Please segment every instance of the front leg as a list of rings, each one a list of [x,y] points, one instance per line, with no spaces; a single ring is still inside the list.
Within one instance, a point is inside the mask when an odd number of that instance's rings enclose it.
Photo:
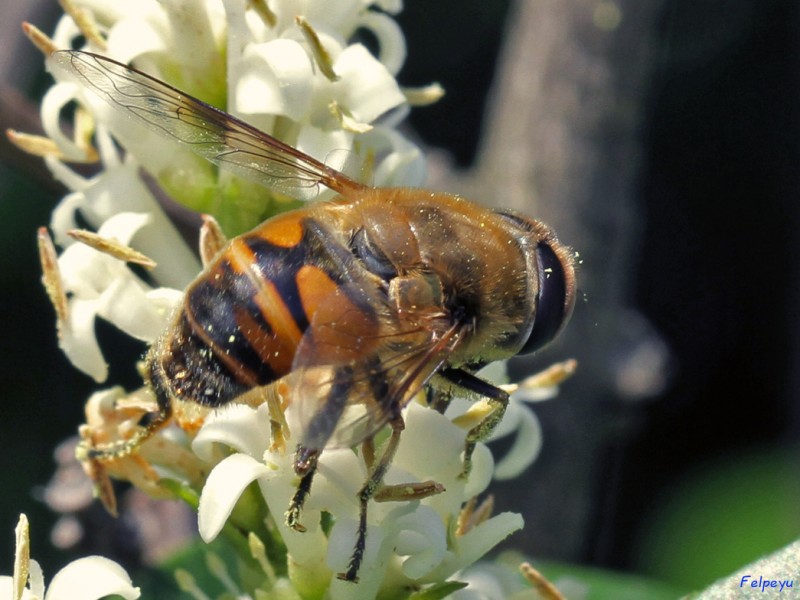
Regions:
[[[477,424],[468,431],[465,440],[465,451],[461,477],[465,478],[469,475],[472,465],[472,455],[478,442],[488,438],[502,419],[506,411],[509,400],[509,393],[492,384],[481,379],[468,371],[460,369],[448,368],[441,371],[439,375],[447,381],[450,387],[446,394],[451,397],[461,392],[469,398],[487,399],[495,408]]]

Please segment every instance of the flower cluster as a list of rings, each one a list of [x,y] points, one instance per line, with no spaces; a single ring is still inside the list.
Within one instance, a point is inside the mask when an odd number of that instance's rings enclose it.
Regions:
[[[410,589],[445,580],[472,563],[523,524],[520,515],[506,513],[490,517],[486,511],[479,513],[469,501],[483,491],[491,479],[492,457],[484,445],[476,452],[474,469],[468,480],[460,478],[465,431],[434,411],[412,403],[405,415],[407,428],[385,480],[388,485],[433,480],[442,485],[445,492],[417,501],[370,503],[367,544],[358,584],[337,580],[332,573],[345,571],[354,545],[359,509],[358,492],[368,474],[363,459],[350,449],[326,450],[321,457],[313,490],[301,517],[307,530],[301,533],[288,528],[278,516],[274,524],[288,549],[289,576],[296,587],[309,597],[321,597],[326,590],[330,598],[375,597],[381,588]],[[271,514],[282,516],[297,486],[291,456],[270,449],[270,419],[267,409],[236,406],[216,414],[193,441],[195,454],[213,463],[218,444],[235,451],[215,465],[204,486],[199,505],[199,530],[205,541],[213,540],[230,517],[242,492],[255,480]],[[323,526],[323,514],[335,515],[335,521],[328,532]],[[437,452],[432,457],[428,444],[428,440],[437,439]]]
[[[517,441],[497,469],[486,445],[477,444],[469,478],[462,477],[466,432],[491,409],[490,405],[453,402],[445,415],[412,402],[404,412],[406,428],[383,483],[394,486],[437,482],[436,493],[411,500],[377,496],[369,505],[366,544],[358,583],[341,581],[333,574],[345,570],[353,549],[360,509],[358,496],[375,449],[327,449],[321,455],[312,491],[301,515],[304,533],[286,526],[283,516],[298,485],[292,458],[276,435],[274,407],[234,405],[208,416],[193,441],[172,426],[145,441],[136,453],[124,453],[102,462],[84,454],[84,465],[110,509],[114,507],[108,476],[126,479],[153,496],[178,495],[198,505],[200,535],[207,542],[224,533],[251,574],[241,582],[227,582],[228,592],[242,598],[348,598],[403,597],[423,588],[438,598],[463,587],[458,574],[523,525],[519,514],[492,515],[492,499],[477,500],[493,477],[514,477],[533,461],[541,444],[537,420],[522,402],[513,401],[495,437],[517,432]],[[56,49],[82,47],[134,66],[235,116],[335,168],[347,170],[353,162],[366,167],[353,178],[367,177],[377,185],[419,185],[425,173],[421,152],[393,128],[407,113],[410,98],[429,102],[441,93],[435,85],[412,93],[399,87],[394,77],[406,56],[403,37],[391,16],[401,8],[397,0],[295,0],[144,0],[129,4],[110,0],[61,0],[67,12],[51,38],[29,25],[25,31],[47,56]],[[153,342],[182,298],[182,292],[202,265],[164,210],[205,213],[229,235],[241,232],[297,202],[219,169],[177,142],[170,143],[109,106],[50,64],[56,83],[43,98],[42,118],[47,138],[11,133],[17,144],[44,157],[52,173],[71,191],[52,213],[51,236],[43,228],[39,237],[45,284],[57,311],[60,345],[73,364],[99,382],[106,381],[109,371],[93,330],[98,317],[143,342]],[[152,394],[145,388],[130,393],[115,387],[94,394],[87,404],[87,422],[80,434],[88,444],[112,444],[136,437],[141,417],[154,410]],[[573,365],[565,364],[521,386],[521,392],[549,397]],[[88,177],[66,163],[99,161],[100,170]],[[376,55],[354,40],[365,30],[379,43]],[[293,422],[291,405],[281,417]],[[180,575],[187,589],[192,589],[186,574]]]
[[[369,172],[356,174],[380,185],[418,185],[424,179],[424,161],[420,151],[393,128],[409,111],[406,96],[394,78],[406,54],[402,33],[387,13],[400,8],[393,2],[376,3],[384,12],[372,10],[372,2],[360,0],[338,3],[335,12],[325,1],[279,2],[271,10],[264,1],[245,3],[238,0],[177,0],[128,3],[64,0],[68,13],[59,21],[52,39],[28,25],[25,31],[45,53],[85,44],[86,49],[135,65],[158,78],[248,122],[312,156],[341,169],[350,164],[368,165]],[[240,233],[293,204],[289,198],[220,170],[178,143],[170,144],[105,104],[51,65],[57,83],[46,92],[41,109],[46,139],[12,132],[10,137],[25,149],[43,155],[53,175],[71,191],[54,211],[50,226],[56,243],[66,249],[58,260],[60,306],[60,342],[74,365],[100,382],[106,380],[107,368],[93,335],[94,321],[99,316],[142,341],[153,342],[186,285],[200,271],[200,264],[159,203],[159,191],[191,210],[213,216],[228,235]],[[115,259],[78,245],[67,233],[85,223],[103,236],[137,248],[157,264],[145,279]],[[370,31],[381,45],[378,58],[360,44],[347,43],[360,30]],[[93,177],[85,177],[65,163],[98,161],[103,169]],[[412,96],[431,102],[441,93],[434,85]],[[65,134],[66,107],[77,102],[78,109],[72,112],[72,136]],[[126,149],[122,157],[111,135]]]

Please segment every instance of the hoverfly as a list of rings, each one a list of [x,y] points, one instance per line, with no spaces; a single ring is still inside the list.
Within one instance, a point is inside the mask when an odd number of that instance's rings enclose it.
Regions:
[[[86,448],[86,459],[99,461],[135,451],[142,442],[174,417],[180,423],[184,407],[216,408],[232,402],[274,402],[299,405],[304,418],[293,466],[301,481],[286,513],[287,525],[302,531],[300,518],[321,451],[369,442],[387,424],[392,433],[381,456],[372,462],[369,476],[359,493],[360,518],[355,547],[344,579],[356,580],[365,547],[367,504],[380,488],[403,429],[402,410],[422,388],[440,411],[454,394],[491,399],[498,409],[467,433],[463,474],[468,474],[472,449],[500,422],[509,394],[473,374],[490,362],[536,351],[556,336],[570,316],[576,295],[572,254],[545,224],[516,212],[490,209],[453,195],[409,188],[374,188],[362,184],[269,135],[150,76],[105,57],[81,51],[57,51],[52,60],[105,101],[160,134],[175,139],[217,165],[244,174],[268,187],[301,194],[322,184],[339,196],[271,218],[252,230],[229,241],[186,290],[184,301],[167,329],[146,355],[146,378],[157,400],[158,410],[149,415],[139,434],[113,446]]]

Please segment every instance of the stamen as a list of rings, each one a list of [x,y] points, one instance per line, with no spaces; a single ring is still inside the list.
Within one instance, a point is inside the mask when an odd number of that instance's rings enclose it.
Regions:
[[[329,103],[329,110],[333,116],[337,119],[342,129],[354,133],[365,133],[373,129],[373,126],[367,123],[361,123],[355,119],[341,107],[337,101],[333,100]]]
[[[59,0],[59,3],[66,14],[70,16],[76,24],[78,28],[85,37],[88,44],[94,49],[103,51],[107,49],[107,44],[100,31],[93,14],[88,10],[78,6],[71,0]]]
[[[24,33],[41,52],[46,56],[48,56],[59,49],[58,48],[52,39],[32,24],[23,21],[22,28]]]
[[[95,128],[95,123],[94,118],[91,113],[79,104],[75,112],[74,123],[74,139],[75,143],[86,155],[85,162],[97,162],[99,159],[99,154],[92,144],[91,141]]]
[[[250,551],[253,558],[258,562],[266,576],[271,586],[275,585],[277,578],[273,567],[267,557],[264,543],[261,540],[255,533],[250,532],[248,536],[248,542]]]
[[[23,151],[29,154],[40,157],[52,156],[60,160],[65,159],[64,155],[53,140],[47,137],[38,135],[21,132],[11,129],[6,129],[6,135],[8,140],[17,147]]]
[[[22,598],[25,587],[29,577],[30,555],[29,528],[28,520],[25,514],[20,514],[19,520],[15,530],[16,541],[15,546],[15,558],[12,582],[12,590],[14,594],[13,598],[18,599]]]
[[[577,360],[570,359],[565,361],[554,364],[544,370],[525,379],[519,384],[520,388],[537,388],[557,386],[575,373],[577,366]]]
[[[69,313],[67,297],[58,265],[58,259],[52,238],[45,227],[41,227],[38,231],[37,238],[40,262],[42,269],[42,282],[56,313],[58,330],[68,326]]]
[[[460,428],[469,430],[481,423],[491,414],[497,409],[497,405],[487,400],[480,400],[471,405],[463,414],[452,419],[452,423]]]
[[[333,60],[327,51],[323,46],[316,32],[305,18],[301,16],[296,16],[295,21],[300,28],[306,40],[310,47],[313,56],[323,74],[332,82],[339,81],[339,76],[333,71]]]
[[[223,560],[215,552],[208,552],[206,555],[206,564],[211,574],[214,575],[223,586],[234,598],[241,597],[241,592],[231,577]]]
[[[458,515],[455,532],[457,536],[462,536],[467,530],[467,522],[470,516],[474,511],[477,501],[477,497],[471,497],[462,508]]]
[[[86,163],[94,163],[98,161],[99,157],[97,150],[93,147],[86,138],[77,142],[80,149],[84,151],[85,156],[78,161],[73,157],[67,158],[55,141],[48,137],[16,131],[17,130],[7,129],[6,134],[8,140],[21,150],[29,154],[40,157],[52,157],[62,161]],[[76,127],[76,138],[78,131]]]
[[[277,23],[277,17],[269,8],[265,0],[248,0],[247,7],[256,11],[256,12],[269,27],[274,27]]]
[[[478,506],[476,497],[471,498],[465,505],[460,512],[458,516],[456,531],[456,536],[463,536],[471,530],[489,519],[493,513],[494,507],[494,497],[489,494]]]
[[[222,249],[228,241],[219,224],[213,216],[209,215],[202,215],[203,224],[200,230],[199,249],[202,263],[204,267],[208,266],[213,259]]]
[[[107,512],[115,518],[118,514],[116,498],[111,480],[105,467],[99,460],[91,457],[92,449],[94,444],[91,426],[83,425],[78,428],[81,440],[75,449],[75,456],[87,476],[92,483],[94,497],[99,499]]]
[[[410,106],[427,106],[439,101],[445,94],[445,90],[437,81],[426,86],[411,88],[406,87],[400,88]]]
[[[537,570],[526,562],[520,565],[520,570],[525,578],[532,586],[543,600],[566,600],[559,590]]]
[[[203,592],[192,575],[184,569],[180,568],[175,571],[174,575],[177,583],[181,591],[188,593],[196,600],[211,600],[211,598]]]
[[[74,229],[68,231],[67,234],[74,239],[84,244],[112,257],[125,262],[137,264],[146,268],[150,269],[154,268],[157,264],[154,260],[139,252],[113,239],[103,237],[91,231]]]

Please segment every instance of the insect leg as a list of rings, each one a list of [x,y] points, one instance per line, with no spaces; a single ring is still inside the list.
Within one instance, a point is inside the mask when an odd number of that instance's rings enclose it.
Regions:
[[[332,384],[322,408],[315,413],[306,429],[305,443],[298,445],[294,463],[294,472],[302,478],[285,514],[286,524],[297,531],[305,531],[304,527],[298,521],[306,498],[310,491],[313,478],[316,471],[319,457],[340,418],[345,406],[352,383],[352,367],[340,367],[335,372]]]
[[[346,572],[337,574],[338,579],[356,582],[358,578],[358,572],[364,555],[367,529],[367,514],[368,504],[371,499],[381,502],[390,501],[404,501],[417,500],[443,492],[444,488],[441,484],[429,480],[421,482],[384,486],[383,480],[394,457],[400,440],[400,436],[405,426],[402,417],[398,416],[390,422],[392,432],[385,448],[378,461],[373,463],[368,477],[358,494],[360,506],[359,521],[354,551]],[[372,447],[372,441],[368,440],[365,445]]]
[[[403,419],[399,415],[390,422],[392,429],[390,438],[380,458],[373,466],[368,478],[358,493],[360,508],[359,519],[355,547],[346,571],[337,575],[339,579],[356,582],[358,579],[357,575],[362,561],[365,548],[367,524],[367,511],[368,503],[381,486],[382,482],[395,454],[400,440],[400,436],[405,426]]]
[[[148,439],[172,419],[172,409],[170,401],[158,401],[158,410],[145,413],[142,418],[145,423],[127,439],[108,443],[95,445],[91,439],[83,439],[76,450],[76,457],[80,462],[89,461],[107,462],[116,459],[122,458],[133,453]]]
[[[98,438],[107,439],[111,431],[118,432],[120,426],[130,418],[130,414],[118,407],[115,403],[108,413],[101,409],[99,423],[87,414],[88,423],[80,427],[79,432],[81,439],[76,449],[75,455],[92,481],[96,495],[110,514],[116,516],[117,512],[116,500],[108,471],[122,467],[120,464],[114,465],[115,461],[121,461],[138,451],[139,447],[168,422],[173,415],[170,401],[158,402],[157,410],[143,413],[140,420],[145,421],[127,439],[105,442],[98,442]],[[152,471],[147,467],[148,474]]]
[[[299,532],[304,532],[306,529],[299,521],[303,506],[310,491],[314,475],[316,472],[320,451],[316,450],[311,450],[302,446],[298,446],[295,461],[295,472],[301,475],[301,479],[288,508],[285,514],[286,525]]]
[[[484,398],[495,405],[495,409],[467,433],[465,444],[465,453],[461,477],[465,478],[469,475],[472,465],[472,455],[478,442],[488,438],[497,425],[502,419],[508,406],[509,394],[505,391],[483,380],[469,372],[461,369],[445,369],[438,373],[458,390],[462,390],[469,396]]]
[[[86,436],[76,451],[76,455],[79,461],[97,461],[102,462],[125,457],[133,453],[147,440],[170,421],[173,414],[172,397],[170,389],[162,369],[158,366],[148,368],[145,374],[145,380],[155,397],[158,409],[145,413],[140,419],[140,427],[127,439],[106,444],[95,445],[90,436]],[[148,363],[156,351],[155,344],[148,354]]]

